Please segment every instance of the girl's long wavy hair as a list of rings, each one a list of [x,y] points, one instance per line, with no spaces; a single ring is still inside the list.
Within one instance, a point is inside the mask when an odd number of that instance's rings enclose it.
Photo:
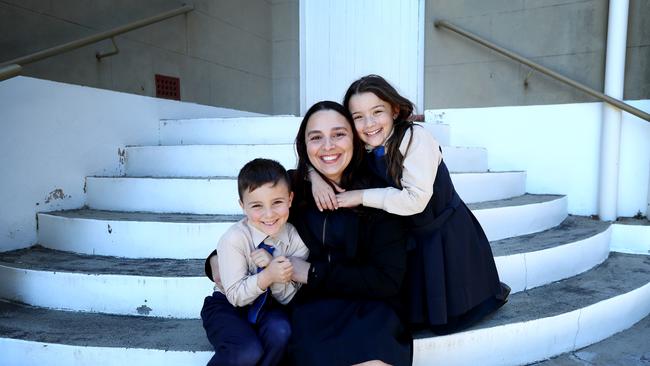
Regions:
[[[300,189],[304,187],[304,179],[307,177],[309,167],[311,167],[307,151],[306,134],[307,125],[311,116],[318,112],[331,110],[336,112],[343,116],[350,126],[353,142],[353,154],[350,162],[343,172],[339,187],[346,189],[358,187],[362,180],[359,174],[364,158],[364,150],[363,143],[358,136],[353,123],[352,118],[347,108],[336,102],[330,101],[322,101],[313,105],[306,113],[301,122],[295,141],[298,158],[297,168],[296,173],[298,178],[296,183],[303,186],[295,189]],[[316,170],[326,182],[331,182],[320,172]]]
[[[390,104],[393,112],[398,114],[394,119],[393,132],[385,143],[386,158],[388,169],[388,175],[393,180],[397,187],[402,188],[400,181],[402,176],[404,155],[399,150],[400,145],[407,131],[413,129],[413,122],[409,119],[412,115],[414,110],[414,106],[412,102],[398,93],[395,88],[382,77],[378,75],[371,74],[363,77],[353,82],[346,92],[343,101],[344,106],[349,112],[349,103],[352,96],[359,94],[368,92],[372,93],[380,99]],[[412,140],[412,132],[405,152],[408,153]]]

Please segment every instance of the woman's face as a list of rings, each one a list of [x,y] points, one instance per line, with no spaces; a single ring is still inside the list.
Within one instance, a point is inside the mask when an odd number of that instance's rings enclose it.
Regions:
[[[381,99],[371,92],[364,92],[352,96],[349,101],[349,108],[354,122],[355,128],[358,133],[361,140],[366,144],[375,147],[383,145],[393,130],[394,120],[397,114],[388,102]]]
[[[323,110],[315,113],[311,116],[307,122],[305,133],[305,141],[307,149],[308,158],[313,167],[327,178],[339,185],[343,172],[350,162],[353,156],[353,132],[349,123],[344,116],[333,110]]]

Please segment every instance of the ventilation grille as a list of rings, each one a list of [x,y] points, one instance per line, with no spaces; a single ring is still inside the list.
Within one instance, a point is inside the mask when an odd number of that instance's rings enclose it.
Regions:
[[[155,77],[156,93],[156,97],[161,98],[176,100],[180,100],[180,79],[175,77],[168,76],[156,74]]]

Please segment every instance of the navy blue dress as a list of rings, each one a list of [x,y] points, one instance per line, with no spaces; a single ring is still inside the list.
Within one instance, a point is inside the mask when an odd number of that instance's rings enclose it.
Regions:
[[[405,324],[400,317],[400,292],[406,270],[405,228],[403,219],[379,210],[363,208],[358,210],[343,209],[322,212],[318,211],[311,196],[311,190],[308,185],[304,192],[296,191],[290,219],[310,251],[308,260],[311,265],[307,284],[302,286],[290,304],[292,332],[288,352],[289,357],[294,365],[326,366],[347,365],[378,359],[392,365],[410,365],[412,340]]]
[[[509,291],[508,287],[500,283],[493,256],[488,240],[478,221],[455,191],[448,169],[443,161],[439,164],[433,188],[433,195],[423,212],[407,217],[410,241],[403,297],[409,322],[414,330],[428,329],[440,334],[447,334],[469,326],[500,307],[505,303]],[[376,153],[370,152],[366,160],[372,172],[388,186],[397,188],[396,184],[388,176],[385,156],[380,152]]]

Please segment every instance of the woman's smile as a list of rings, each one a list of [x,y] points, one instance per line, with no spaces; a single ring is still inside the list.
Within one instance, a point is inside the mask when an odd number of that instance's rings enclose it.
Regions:
[[[308,120],[305,136],[308,156],[309,160],[313,167],[331,181],[336,183],[340,182],[343,172],[350,162],[353,154],[353,133],[349,124],[345,117],[337,112],[332,110],[324,110],[314,113]]]

